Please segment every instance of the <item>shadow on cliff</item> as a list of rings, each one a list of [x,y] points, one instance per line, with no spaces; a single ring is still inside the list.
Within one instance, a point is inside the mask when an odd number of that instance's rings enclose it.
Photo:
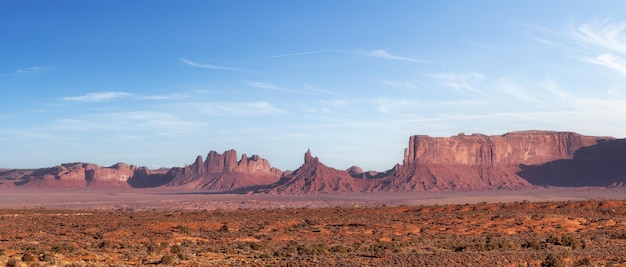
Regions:
[[[271,185],[256,185],[254,186],[248,186],[246,187],[223,191],[198,191],[176,192],[172,192],[167,194],[184,195],[221,195],[228,194],[239,195],[243,195],[258,194],[258,193],[271,188]]]
[[[129,185],[134,188],[149,188],[161,186],[166,184],[170,182],[174,178],[169,172],[161,174],[162,173],[152,174],[140,173],[136,172],[132,177],[127,180]]]
[[[613,140],[601,140],[595,145],[581,148],[575,152],[573,159],[565,159],[557,160],[538,165],[520,165],[521,170],[515,174],[525,179],[533,185],[543,185],[567,187],[590,186],[604,186],[621,185],[626,184],[626,139],[615,139]]]

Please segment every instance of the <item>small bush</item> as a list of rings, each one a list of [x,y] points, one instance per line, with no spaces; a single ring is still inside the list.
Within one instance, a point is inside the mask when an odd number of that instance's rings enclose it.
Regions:
[[[591,260],[588,258],[586,257],[582,259],[577,262],[577,265],[580,266],[588,266],[592,265]]]
[[[8,260],[6,264],[7,267],[18,267],[19,265],[19,261],[17,260],[18,259],[12,258]]]
[[[22,259],[21,257],[22,261],[27,262],[32,262],[37,260],[37,256],[36,258],[33,254],[26,252],[28,253],[23,254]]]
[[[335,246],[330,249],[331,252],[338,253],[348,253],[348,249],[346,247],[339,245]]]
[[[172,245],[170,248],[170,252],[174,254],[177,254],[182,252],[182,249],[180,245]]]
[[[173,264],[174,260],[174,257],[170,255],[166,255],[162,257],[160,261],[161,264],[165,264],[168,265]]]
[[[542,248],[542,247],[541,243],[536,240],[532,239],[533,240],[527,240],[523,243],[522,243],[521,247],[526,249],[530,249],[541,250]]]
[[[563,236],[561,240],[561,244],[565,246],[569,246],[573,249],[576,249],[580,247],[581,242],[574,237],[575,236],[569,235],[565,235],[567,236]]]
[[[541,264],[542,267],[566,267],[565,262],[564,257],[558,254],[549,254],[544,260]]]

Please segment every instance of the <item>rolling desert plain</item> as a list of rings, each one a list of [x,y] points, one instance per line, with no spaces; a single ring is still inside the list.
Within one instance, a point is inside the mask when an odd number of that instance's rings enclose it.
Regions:
[[[476,134],[447,137],[411,136],[402,162],[385,171],[364,171],[356,165],[344,171],[328,167],[307,150],[302,166],[294,171],[282,171],[271,167],[268,161],[257,155],[238,157],[233,149],[220,154],[211,150],[205,161],[200,155],[190,166],[154,170],[121,163],[108,167],[87,163],[69,163],[42,169],[0,169],[2,203],[0,208],[0,261],[8,266],[556,266],[626,266],[626,187],[626,140],[607,137],[585,136],[570,132],[523,131],[494,136]]]

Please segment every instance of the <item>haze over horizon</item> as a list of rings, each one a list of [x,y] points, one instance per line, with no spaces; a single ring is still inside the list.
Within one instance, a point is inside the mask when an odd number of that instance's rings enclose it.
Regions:
[[[522,130],[574,131],[586,135],[626,137],[626,13],[626,2],[508,1],[193,1],[7,1],[0,3],[0,94],[0,168],[42,168],[68,162],[89,162],[105,166],[120,162],[153,168],[190,165],[197,155],[234,149],[240,154],[258,154],[282,170],[299,168],[307,148],[326,165],[342,170],[356,164],[366,170],[386,170],[401,162],[410,135],[452,136],[461,132],[493,135]]]

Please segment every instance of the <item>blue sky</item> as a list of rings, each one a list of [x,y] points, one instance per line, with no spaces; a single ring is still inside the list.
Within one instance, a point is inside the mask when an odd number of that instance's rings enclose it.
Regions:
[[[13,168],[43,167],[78,161],[107,165],[122,162],[150,167],[183,166],[211,150],[222,151],[233,148],[240,153],[259,154],[279,169],[296,169],[301,163],[308,148],[326,164],[343,170],[355,164],[365,169],[386,170],[401,162],[410,135],[449,136],[464,133],[502,134],[511,131],[537,129],[579,132],[583,134],[626,137],[626,1],[374,1],[2,1],[0,9],[0,167]]]

